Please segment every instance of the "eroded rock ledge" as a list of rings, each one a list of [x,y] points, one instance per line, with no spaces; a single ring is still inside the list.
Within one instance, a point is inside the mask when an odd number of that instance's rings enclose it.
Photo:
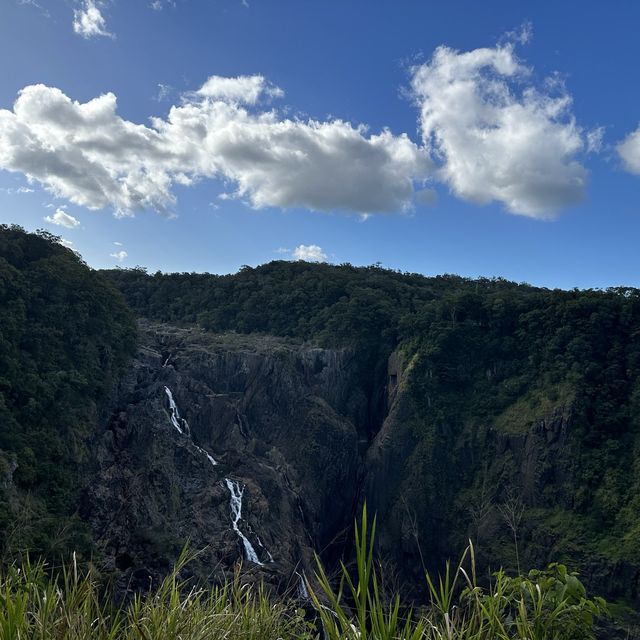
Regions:
[[[339,543],[344,530],[352,521],[358,483],[358,421],[366,412],[366,398],[353,383],[352,355],[346,350],[328,350],[272,337],[208,334],[194,328],[180,328],[143,321],[141,325],[141,348],[119,388],[98,435],[95,469],[83,500],[82,512],[89,521],[108,567],[119,572],[122,588],[138,588],[159,577],[171,566],[184,544],[200,553],[191,570],[210,581],[228,575],[241,559],[246,572],[259,574],[282,590],[297,587],[297,575],[311,565],[313,554]],[[232,493],[242,515],[233,527]]]

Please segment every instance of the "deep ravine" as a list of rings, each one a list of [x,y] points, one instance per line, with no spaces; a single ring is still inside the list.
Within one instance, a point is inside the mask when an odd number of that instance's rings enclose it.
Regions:
[[[100,552],[120,575],[119,583],[127,590],[157,581],[176,559],[185,544],[198,553],[190,570],[207,582],[230,576],[240,562],[249,579],[262,579],[279,591],[306,594],[301,574],[312,572],[314,553],[342,545],[353,518],[360,461],[355,415],[365,415],[366,400],[353,385],[349,352],[319,349],[268,337],[218,336],[167,326],[141,323],[143,343],[129,373],[122,381],[98,442],[95,476],[88,482],[82,512],[91,524]]]

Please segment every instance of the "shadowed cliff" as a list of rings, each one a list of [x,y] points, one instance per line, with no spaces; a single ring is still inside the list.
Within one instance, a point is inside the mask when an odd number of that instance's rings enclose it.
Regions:
[[[147,274],[141,270],[96,273],[51,237],[2,228],[2,319],[0,409],[4,421],[0,444],[0,533],[5,561],[27,550],[52,558],[76,549],[116,576],[121,593],[147,586],[168,571],[186,542],[202,552],[192,571],[203,579],[216,582],[241,563],[250,578],[264,578],[279,591],[297,588],[300,573],[311,568],[313,552],[320,553],[329,566],[348,552],[353,519],[364,499],[378,515],[380,554],[389,572],[410,596],[424,588],[423,567],[438,569],[473,539],[482,570],[504,566],[509,573],[560,560],[579,570],[591,590],[637,607],[640,568],[640,455],[640,296],[633,288],[602,291],[551,291],[497,280],[418,276],[379,269],[277,262],[223,277],[204,274]],[[139,317],[138,346],[134,349],[133,310]]]

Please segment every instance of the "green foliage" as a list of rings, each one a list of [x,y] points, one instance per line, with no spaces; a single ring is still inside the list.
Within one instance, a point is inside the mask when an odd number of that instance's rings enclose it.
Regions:
[[[304,612],[288,606],[283,602],[272,602],[263,590],[241,584],[238,576],[229,584],[209,589],[201,589],[180,580],[177,576],[190,557],[184,553],[174,570],[153,593],[144,596],[137,594],[127,606],[119,607],[101,590],[91,571],[81,571],[74,560],[62,573],[51,576],[42,563],[32,565],[27,563],[18,569],[14,566],[0,576],[0,640],[21,640],[26,637],[41,640],[265,640],[288,639],[311,640],[310,626],[304,619]]]
[[[588,598],[585,588],[575,573],[568,572],[564,565],[552,564],[544,571],[532,570],[525,576],[508,577],[504,571],[496,572],[488,587],[481,586],[477,578],[473,544],[468,546],[454,572],[448,562],[444,574],[435,579],[426,571],[425,578],[428,586],[429,604],[422,616],[414,616],[414,609],[403,606],[398,593],[386,599],[381,596],[381,569],[376,569],[374,559],[375,517],[370,532],[365,505],[360,525],[356,524],[356,558],[355,577],[343,563],[337,590],[333,586],[319,560],[317,578],[323,598],[309,587],[312,600],[321,620],[326,636],[332,640],[416,640],[429,638],[435,640],[594,640],[594,620],[607,614],[607,605],[601,597]]]
[[[87,439],[95,425],[100,404],[111,389],[135,345],[135,324],[119,293],[101,276],[87,267],[78,255],[58,243],[59,239],[45,232],[29,235],[19,228],[1,225],[0,230],[0,425],[0,549],[5,558],[16,552],[28,550],[50,556],[89,546],[85,528],[73,514],[77,508],[80,469],[88,462]]]
[[[386,385],[386,358],[397,348],[411,365],[405,383],[414,406],[403,423],[411,426],[416,443],[399,485],[388,489],[414,507],[427,562],[436,562],[479,532],[469,512],[486,511],[494,532],[477,549],[483,563],[516,565],[511,536],[501,524],[499,508],[508,491],[523,492],[525,483],[530,487],[519,537],[523,566],[539,565],[558,558],[578,564],[603,555],[605,562],[638,561],[640,548],[637,520],[640,504],[640,294],[636,289],[568,291],[542,289],[497,279],[470,280],[453,276],[426,277],[378,268],[279,261],[226,276],[203,274],[148,274],[140,269],[105,272],[138,314],[170,322],[196,322],[210,331],[262,332],[353,348],[361,374],[358,382],[370,400],[370,415],[381,414],[375,393]],[[544,448],[561,438],[561,447],[533,469],[522,469],[522,449],[537,433]],[[556,420],[565,421],[566,434],[548,431]]]
[[[376,521],[374,517],[370,534],[368,530],[367,509],[364,505],[360,527],[356,522],[355,530],[356,574],[353,578],[348,568],[342,563],[338,590],[334,590],[332,583],[318,557],[317,562],[318,570],[316,577],[324,599],[314,592],[312,585],[308,585],[310,596],[321,621],[326,636],[331,640],[351,639],[372,640],[416,640],[425,637],[427,626],[423,621],[413,622],[411,611],[400,616],[401,606],[400,596],[396,594],[389,600],[385,600],[378,572],[374,565],[374,548]],[[329,605],[323,602],[325,597]]]
[[[141,269],[93,272],[52,236],[27,234],[16,228],[1,227],[0,234],[0,468],[0,541],[4,551],[24,547],[53,556],[68,548],[87,548],[86,530],[73,514],[77,501],[78,469],[87,458],[86,441],[103,398],[117,377],[134,344],[133,320],[112,284],[136,313],[162,321],[196,323],[210,331],[259,332],[353,348],[360,373],[358,381],[370,402],[369,416],[380,416],[388,355],[398,348],[412,368],[405,382],[412,404],[405,421],[416,443],[399,485],[388,488],[414,508],[427,563],[436,562],[472,535],[483,563],[515,567],[519,543],[522,566],[544,565],[551,557],[582,564],[592,557],[611,562],[640,562],[640,538],[637,521],[640,499],[640,293],[632,289],[573,291],[546,290],[495,279],[470,280],[447,275],[431,278],[381,269],[279,261],[226,276],[203,274],[148,274]],[[542,460],[534,470],[522,469],[521,450],[538,434],[562,440],[563,461]],[[499,507],[510,489],[521,494],[527,483],[538,493],[526,497],[521,529],[512,535],[501,521]],[[545,433],[555,416],[571,421],[567,434]],[[482,527],[493,520],[493,530],[481,540]],[[489,515],[480,525],[477,514]]]
[[[406,321],[429,301],[441,298],[451,291],[472,289],[479,292],[518,289],[518,285],[500,279],[473,281],[449,275],[427,278],[421,275],[390,271],[377,266],[357,267],[347,264],[339,266],[318,263],[275,261],[255,268],[244,267],[236,274],[225,276],[192,273],[148,274],[142,269],[117,269],[103,272],[122,292],[131,308],[144,317],[169,322],[196,322],[206,330],[218,332],[265,333],[314,341],[325,346],[349,346],[356,351],[363,389],[370,393],[383,382],[387,357],[400,341]]]
[[[611,573],[619,560],[637,562],[640,552],[636,530],[640,477],[637,456],[640,445],[640,406],[637,401],[640,378],[640,296],[637,290],[581,291],[548,291],[525,287],[474,292],[467,287],[433,300],[401,320],[403,348],[412,365],[408,383],[418,419],[413,422],[418,442],[429,442],[428,447],[415,447],[427,457],[423,463],[416,456],[408,466],[421,468],[418,479],[406,479],[398,491],[416,509],[425,542],[424,553],[431,562],[458,545],[469,535],[484,537],[478,547],[484,565],[504,564],[516,569],[518,552],[511,542],[500,509],[511,491],[523,499],[525,509],[517,534],[523,566],[535,566],[558,558],[580,566],[601,561]],[[632,585],[616,585],[615,596],[637,598]],[[444,523],[439,529],[430,514],[435,512]]]
[[[204,589],[178,577],[193,556],[184,551],[173,570],[152,593],[134,595],[130,601],[119,608],[97,584],[91,570],[81,571],[75,559],[60,572],[50,574],[43,563],[10,566],[0,574],[0,640],[31,638],[42,640],[311,640],[579,640],[593,640],[594,620],[607,614],[606,604],[601,598],[589,598],[580,580],[562,565],[552,565],[545,571],[531,571],[527,576],[509,577],[500,570],[486,588],[476,580],[473,546],[468,547],[454,573],[449,568],[437,580],[426,574],[430,602],[417,613],[403,603],[399,594],[386,595],[384,578],[375,556],[375,518],[370,528],[365,508],[355,532],[356,561],[354,572],[342,564],[337,591],[318,558],[317,584],[307,581],[313,612],[305,612],[294,599],[274,598],[261,586],[244,585],[238,572],[230,583]]]

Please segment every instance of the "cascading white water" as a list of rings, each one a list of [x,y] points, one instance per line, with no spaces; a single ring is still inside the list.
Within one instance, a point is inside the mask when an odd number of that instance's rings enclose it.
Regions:
[[[180,434],[184,434],[185,432],[190,435],[190,431],[189,426],[186,420],[180,417],[179,411],[172,394],[171,390],[165,385],[164,389],[169,401],[170,411],[170,419],[173,426],[177,429]],[[206,456],[210,463],[215,466],[219,463],[205,450],[194,443],[195,448],[201,453]]]
[[[304,576],[300,573],[299,578],[297,593],[299,599],[306,600],[310,599]]]
[[[198,451],[206,456],[209,461],[212,465],[212,466],[216,466],[218,464],[217,462],[208,452],[197,445],[194,444],[194,445]]]
[[[242,499],[245,488],[240,486],[239,482],[225,478],[225,482],[230,494],[230,503],[232,526],[234,530],[242,541],[245,552],[246,559],[251,562],[260,566],[264,566],[254,548],[249,540],[241,531],[238,524],[242,518]],[[171,391],[166,385],[164,389],[169,402],[170,414],[171,423],[180,434],[185,434],[190,435],[189,425],[185,419],[180,417],[179,409],[176,404]],[[212,466],[217,466],[217,461],[205,450],[194,443],[192,443],[198,452],[206,456]],[[273,556],[264,546],[258,536],[258,544],[263,548],[267,555],[270,562],[274,562]]]
[[[189,434],[189,427],[187,421],[181,418],[179,412],[178,408],[174,400],[173,395],[170,389],[166,385],[164,389],[169,401],[170,413],[170,419],[172,424],[177,430],[182,435],[185,431]]]
[[[238,482],[225,477],[225,482],[230,494],[230,504],[232,524],[233,529],[242,541],[244,548],[247,560],[263,567],[263,565],[251,543],[241,531],[238,524],[242,517],[242,499],[244,491],[244,487],[241,488]]]
[[[255,536],[257,537],[257,541],[260,547],[265,550],[266,553],[269,559],[270,563],[275,563],[274,559],[272,555],[262,542],[259,536]]]

